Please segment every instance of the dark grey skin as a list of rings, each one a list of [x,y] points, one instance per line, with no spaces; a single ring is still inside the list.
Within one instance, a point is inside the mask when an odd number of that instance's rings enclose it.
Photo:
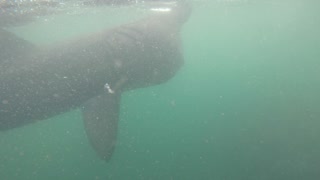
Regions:
[[[162,83],[172,78],[183,64],[183,58],[179,33],[183,24],[188,18],[190,14],[190,8],[186,5],[179,4],[169,13],[160,13],[134,23],[120,26],[113,29],[108,29],[85,36],[45,47],[38,47],[27,42],[4,30],[0,30],[0,130],[7,130],[52,117],[76,108],[81,108],[85,127],[89,140],[99,157],[107,161],[111,158],[116,142],[118,120],[119,114],[120,98],[123,91],[150,86]]]

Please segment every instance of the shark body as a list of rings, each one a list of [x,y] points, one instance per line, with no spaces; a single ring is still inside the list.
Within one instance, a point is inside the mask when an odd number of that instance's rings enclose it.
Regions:
[[[0,130],[7,130],[28,124],[39,120],[43,120],[76,108],[81,108],[86,132],[92,146],[101,159],[110,160],[115,147],[116,141],[121,93],[125,91],[154,85],[162,83],[172,78],[183,64],[183,57],[179,33],[183,24],[191,13],[189,8],[177,6],[171,12],[154,15],[133,23],[123,25],[59,43],[42,47],[36,46],[4,30],[0,30]]]

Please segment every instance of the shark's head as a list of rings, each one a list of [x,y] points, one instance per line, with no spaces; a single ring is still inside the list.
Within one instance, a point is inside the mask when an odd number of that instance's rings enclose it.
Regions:
[[[127,80],[128,80],[123,90],[127,90],[144,87],[162,83],[172,78],[178,71],[184,63],[182,44],[180,36],[180,30],[191,14],[191,10],[190,6],[184,3],[178,3],[167,12],[158,12],[153,16],[151,16],[140,22],[138,27],[135,23],[133,26],[127,26],[125,32],[127,36],[133,34],[137,35],[132,37],[130,43],[135,45],[135,48],[129,49],[132,51],[125,54],[121,53],[128,62],[126,63],[119,63],[126,66],[121,74],[125,75]]]

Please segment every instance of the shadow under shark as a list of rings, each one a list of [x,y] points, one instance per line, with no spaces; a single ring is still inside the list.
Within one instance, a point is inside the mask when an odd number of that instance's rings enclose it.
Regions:
[[[183,58],[179,32],[183,24],[188,18],[191,12],[189,6],[178,4],[169,12],[156,14],[134,23],[124,25],[60,43],[43,47],[38,47],[20,38],[9,32],[0,29],[0,130],[8,130],[63,113],[76,108],[81,108],[86,132],[92,146],[99,156],[106,161],[110,159],[115,148],[119,113],[120,99],[122,91],[140,88],[162,83],[172,78],[183,64]]]

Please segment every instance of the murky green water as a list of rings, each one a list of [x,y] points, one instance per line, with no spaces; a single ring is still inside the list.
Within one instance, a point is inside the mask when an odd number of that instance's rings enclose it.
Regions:
[[[126,93],[122,99],[121,116],[118,145],[112,160],[108,163],[99,160],[89,145],[84,131],[80,111],[73,111],[42,122],[5,132],[0,132],[0,180],[62,179],[69,180],[114,179],[199,180],[317,180],[320,176],[319,168],[320,164],[320,79],[320,25],[319,2],[293,1],[193,1],[194,9],[192,16],[182,32],[184,43],[185,65],[175,77],[165,84]],[[42,44],[43,38],[34,38]],[[80,33],[87,29],[79,29]]]

